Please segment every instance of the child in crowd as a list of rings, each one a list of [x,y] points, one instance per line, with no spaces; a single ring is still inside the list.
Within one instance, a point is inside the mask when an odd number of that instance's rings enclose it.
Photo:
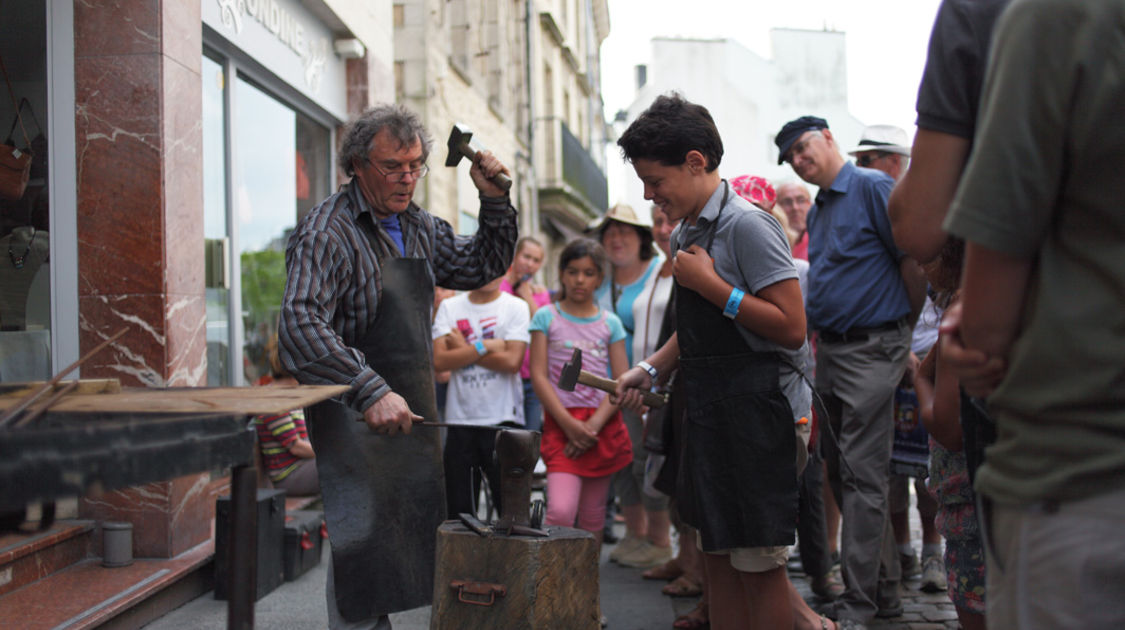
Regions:
[[[563,365],[577,348],[582,350],[584,370],[600,375],[620,375],[627,367],[624,329],[618,316],[599,307],[594,293],[603,280],[607,263],[605,251],[594,241],[581,237],[568,244],[560,254],[559,269],[561,289],[557,301],[538,310],[531,322],[531,376],[535,390],[545,410],[541,454],[547,469],[548,506],[545,521],[548,525],[575,526],[593,533],[601,541],[606,501],[612,474],[629,465],[632,459],[631,443],[619,410],[604,392],[578,384],[573,392],[562,391],[556,386]]]
[[[961,399],[958,380],[947,361],[942,360],[938,344],[933,347],[920,366],[915,382],[921,417],[930,435],[930,475],[928,485],[939,503],[934,525],[946,541],[944,557],[949,596],[954,605],[962,628],[966,630],[983,630],[985,626],[985,556],[964,452],[960,419]],[[961,275],[964,244],[960,239],[950,238],[936,260],[924,267],[931,285],[937,293],[935,305],[946,310],[958,301],[957,284]]]
[[[520,298],[527,304],[531,317],[541,308],[552,300],[548,289],[536,283],[533,278],[543,264],[545,253],[542,245],[535,237],[525,236],[517,240],[515,258],[501,282],[500,290]],[[520,370],[524,399],[524,407],[525,429],[537,431],[542,430],[542,407],[532,387],[530,375],[530,354],[528,350]]]
[[[282,414],[257,416],[254,421],[257,432],[263,467],[274,487],[286,490],[288,496],[310,496],[320,493],[314,451],[308,437],[303,409],[296,409]],[[294,386],[299,384],[295,378],[282,368],[278,355],[276,334],[267,345],[270,369],[270,382],[265,386]]]
[[[452,372],[446,397],[445,422],[461,426],[448,428],[443,454],[448,514],[453,517],[461,513],[475,514],[481,479],[473,473],[478,470],[485,472],[495,507],[500,508],[500,470],[493,456],[495,433],[473,427],[502,425],[524,426],[522,389],[518,374],[528,342],[529,309],[522,300],[500,291],[501,276],[480,288],[445,299],[440,304],[433,326],[434,370]]]

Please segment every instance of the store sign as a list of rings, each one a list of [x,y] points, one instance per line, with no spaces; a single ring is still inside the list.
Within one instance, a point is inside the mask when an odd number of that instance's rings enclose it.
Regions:
[[[346,81],[345,62],[332,51],[333,33],[296,0],[203,0],[203,21],[255,59],[299,90],[333,113],[339,115],[346,111]]]

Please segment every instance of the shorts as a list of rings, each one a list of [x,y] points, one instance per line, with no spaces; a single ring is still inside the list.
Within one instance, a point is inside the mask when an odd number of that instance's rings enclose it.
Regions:
[[[786,565],[789,552],[789,546],[766,546],[728,549],[706,552],[713,555],[730,555],[730,564],[738,571],[749,573],[763,573]],[[696,531],[696,547],[702,551],[702,540],[700,534]]]

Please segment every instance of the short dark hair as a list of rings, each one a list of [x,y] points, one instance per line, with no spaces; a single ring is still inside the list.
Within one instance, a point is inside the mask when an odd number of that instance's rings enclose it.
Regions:
[[[615,223],[632,228],[636,231],[640,239],[640,252],[639,256],[641,260],[646,261],[651,260],[655,254],[654,249],[654,238],[651,229],[647,229],[642,227],[623,222],[610,219],[603,224],[598,232],[598,242],[601,243],[609,226]]]
[[[687,153],[693,150],[699,151],[707,160],[707,172],[713,172],[720,164],[723,153],[723,144],[714,121],[706,107],[689,102],[676,92],[660,96],[629,126],[617,142],[625,160],[632,162],[638,159],[654,160],[666,166],[677,166],[685,162]]]
[[[353,163],[368,164],[373,139],[381,130],[387,129],[398,142],[400,148],[408,147],[417,141],[421,143],[423,152],[422,157],[423,162],[427,160],[432,144],[432,139],[426,131],[419,116],[414,112],[399,104],[381,104],[364,111],[358,118],[348,124],[343,133],[343,138],[337,157],[337,164],[349,178],[355,175]]]
[[[595,240],[584,237],[579,237],[569,242],[560,253],[558,264],[558,271],[560,280],[564,271],[571,262],[589,256],[604,277],[608,264],[608,257],[603,247]],[[556,295],[556,302],[565,299],[565,286],[560,282],[560,288]]]

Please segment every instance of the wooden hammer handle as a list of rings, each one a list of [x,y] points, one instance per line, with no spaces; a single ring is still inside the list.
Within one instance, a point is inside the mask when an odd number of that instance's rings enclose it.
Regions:
[[[506,174],[501,172],[490,178],[490,180],[504,191],[509,191],[512,186],[512,179]],[[471,141],[462,145],[463,151],[463,155],[472,161],[476,161],[480,151]]]
[[[577,379],[578,383],[604,391],[608,393],[615,393],[617,388],[617,381],[598,376],[587,371],[580,371]],[[666,402],[665,396],[649,391],[642,391],[643,403],[650,408],[658,408],[663,406]]]

